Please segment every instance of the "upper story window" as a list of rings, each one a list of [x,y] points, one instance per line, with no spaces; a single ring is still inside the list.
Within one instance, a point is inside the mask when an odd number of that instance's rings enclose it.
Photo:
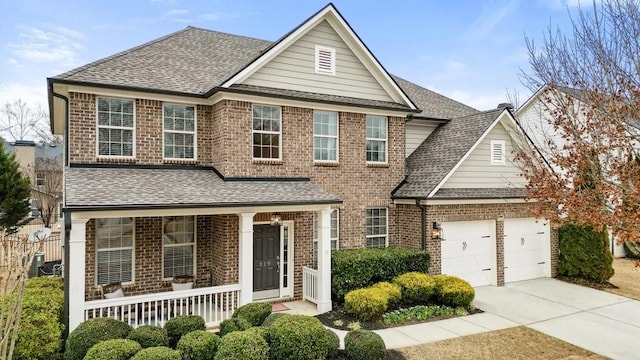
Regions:
[[[367,162],[378,163],[387,163],[387,127],[388,121],[386,116],[380,116],[366,115],[366,156]]]
[[[194,275],[195,257],[195,216],[171,216],[163,218],[163,278],[171,278],[182,275]]]
[[[196,159],[196,114],[195,107],[191,106],[168,104],[164,104],[163,109],[163,125],[164,147],[164,159]]]
[[[97,143],[99,156],[128,157],[134,157],[135,153],[134,138],[135,140],[135,109],[133,100],[106,98],[97,98],[97,120],[98,136]]]
[[[505,140],[491,140],[490,147],[490,161],[491,165],[505,165]]]
[[[253,159],[281,159],[281,108],[277,106],[259,105],[254,104],[252,113],[253,119]]]
[[[46,180],[46,176],[45,172],[41,171],[37,171],[36,174],[36,185],[37,187],[41,187],[45,185]]]
[[[366,247],[372,248],[373,247],[387,247],[387,238],[388,234],[387,231],[388,227],[387,218],[387,208],[368,208],[366,211]]]
[[[315,72],[323,74],[335,75],[335,49],[323,46],[317,45],[315,47]]]
[[[338,115],[336,112],[314,111],[313,132],[313,142],[314,148],[313,159],[316,161],[338,162]]]
[[[126,218],[102,218],[96,219],[96,281],[97,285],[102,285],[117,282],[129,282],[133,281],[134,235],[134,221],[132,217]]]

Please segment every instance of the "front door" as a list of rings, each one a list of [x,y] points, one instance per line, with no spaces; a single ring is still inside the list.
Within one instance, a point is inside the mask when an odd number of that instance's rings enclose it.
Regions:
[[[253,282],[254,300],[269,298],[278,297],[280,288],[279,279],[280,231],[280,226],[274,226],[268,225],[254,225],[253,244]]]

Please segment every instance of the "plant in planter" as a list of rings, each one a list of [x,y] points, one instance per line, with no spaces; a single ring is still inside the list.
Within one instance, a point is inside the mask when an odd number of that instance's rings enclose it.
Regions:
[[[194,282],[194,276],[190,275],[180,275],[178,276],[174,276],[172,282],[172,289],[173,291],[184,290],[188,290],[193,288]]]

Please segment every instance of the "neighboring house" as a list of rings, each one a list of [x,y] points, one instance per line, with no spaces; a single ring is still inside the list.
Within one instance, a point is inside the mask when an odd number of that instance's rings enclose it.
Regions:
[[[457,274],[480,286],[554,274],[557,246],[547,224],[527,217],[523,181],[513,161],[512,146],[523,138],[509,109],[478,111],[388,73],[331,3],[276,42],[266,41],[190,27],[145,44],[48,79],[52,131],[66,136],[65,195],[67,301],[70,331],[87,318],[112,315],[133,324],[158,323],[182,311],[203,314],[208,325],[218,324],[237,306],[256,300],[279,301],[304,298],[315,303],[319,312],[331,311],[331,249],[396,246],[423,247],[431,253],[431,272]],[[121,282],[127,297],[102,300],[105,284]],[[171,292],[172,282],[182,276],[194,276],[195,289]]]

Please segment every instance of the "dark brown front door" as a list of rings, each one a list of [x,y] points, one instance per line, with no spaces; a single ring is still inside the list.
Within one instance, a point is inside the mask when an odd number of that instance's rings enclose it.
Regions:
[[[280,226],[264,225],[254,225],[253,244],[253,283],[254,299],[261,298],[275,297],[279,296],[279,265],[280,243]]]

